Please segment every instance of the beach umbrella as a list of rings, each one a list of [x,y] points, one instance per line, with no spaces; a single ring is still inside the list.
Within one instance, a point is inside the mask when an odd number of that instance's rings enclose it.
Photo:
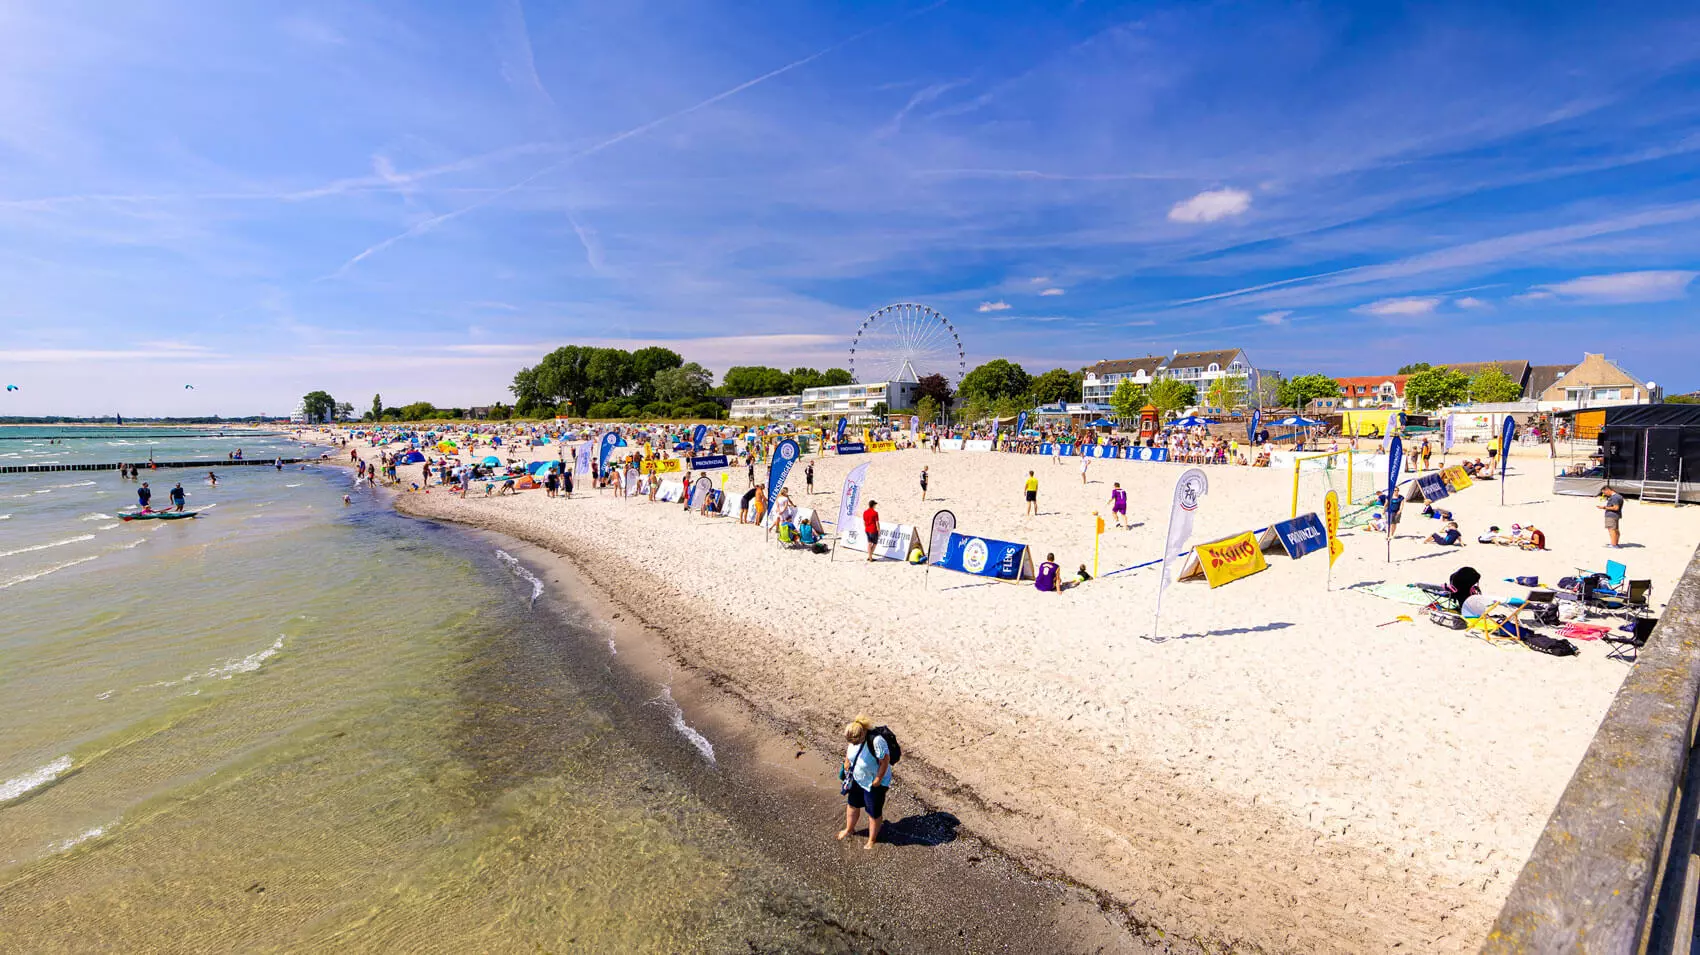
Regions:
[[[1299,428],[1320,426],[1325,423],[1319,420],[1309,419],[1297,415],[1286,417],[1274,422],[1270,423],[1274,426],[1281,427],[1290,427]]]
[[[1171,422],[1171,425],[1175,427],[1195,427],[1214,423],[1212,420],[1195,416],[1187,416]]]
[[[1100,418],[1089,423],[1089,426],[1094,427],[1113,427],[1113,422],[1110,421],[1103,418]]]

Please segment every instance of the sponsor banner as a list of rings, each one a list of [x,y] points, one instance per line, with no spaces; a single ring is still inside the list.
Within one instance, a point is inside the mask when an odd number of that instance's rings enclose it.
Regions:
[[[1073,445],[1061,444],[1045,443],[1041,445],[1041,454],[1060,456],[1072,456],[1076,453]]]
[[[592,470],[592,456],[596,446],[591,442],[585,442],[576,449],[575,458],[575,470],[580,479],[588,481]]]
[[[865,453],[868,450],[866,445],[861,442],[839,442],[836,447],[836,453],[840,455]]]
[[[860,529],[859,513],[860,509],[860,495],[861,487],[865,480],[869,465],[864,463],[852,469],[848,474],[843,485],[836,526],[837,530],[841,536],[850,528]]]
[[[682,479],[659,481],[655,501],[672,503],[681,501],[685,492]]]
[[[947,541],[943,558],[935,563],[943,568],[973,575],[1008,580],[1033,579],[1033,568],[1027,545],[959,534],[953,531]]]
[[[942,562],[948,547],[948,542],[957,525],[955,515],[949,509],[936,512],[931,522],[931,531],[928,552],[929,563],[936,564]]]
[[[1418,477],[1415,483],[1417,488],[1420,492],[1422,498],[1430,502],[1434,502],[1446,497],[1450,494],[1450,490],[1441,473],[1430,473]]]
[[[1455,441],[1456,419],[1456,414],[1448,414],[1444,422],[1443,441],[1443,453],[1451,450]]]
[[[1267,566],[1255,532],[1249,531],[1228,538],[1198,545],[1182,572],[1180,579],[1188,580],[1204,577],[1212,589],[1265,570]]]
[[[712,482],[706,475],[694,481],[689,492],[688,507],[703,508],[712,489]]]
[[[1171,581],[1170,566],[1175,556],[1183,552],[1192,534],[1194,515],[1203,498],[1208,492],[1208,480],[1205,472],[1195,467],[1183,472],[1175,486],[1163,558],[1163,564],[1158,593],[1158,615],[1163,590]]]
[[[705,424],[698,424],[693,430],[691,442],[691,449],[693,450],[701,447],[708,428]]]
[[[1514,440],[1515,430],[1515,423],[1512,415],[1506,415],[1503,422],[1500,438],[1500,459],[1499,464],[1500,475],[1503,480],[1507,472],[1509,459],[1509,450]]]
[[[914,526],[900,525],[882,525],[873,553],[876,558],[905,561],[911,549],[919,543],[919,534]],[[851,523],[843,534],[844,545],[858,553],[866,553],[867,540],[859,521]]]
[[[598,441],[599,451],[598,465],[600,469],[606,470],[608,458],[615,447],[624,446],[624,442],[617,433],[610,431],[604,433]]]
[[[1330,489],[1325,496],[1324,509],[1324,523],[1328,541],[1329,559],[1330,569],[1344,549],[1343,544],[1339,539],[1339,533],[1340,511],[1338,493]]]
[[[847,418],[841,416],[837,421],[835,437],[835,443],[841,444],[843,443],[847,427]]]
[[[964,442],[962,438],[948,438],[939,440],[939,446],[942,451],[962,451]]]
[[[1168,460],[1169,448],[1128,447],[1123,449],[1122,457],[1127,460],[1158,462],[1164,462]]]
[[[1259,542],[1262,550],[1269,551],[1276,548],[1283,549],[1291,558],[1298,559],[1309,553],[1324,549],[1327,545],[1328,536],[1322,521],[1315,512],[1300,515],[1290,520],[1278,522],[1267,529]]]
[[[1395,435],[1388,440],[1388,464],[1386,493],[1390,503],[1396,495],[1404,461],[1402,440],[1399,436]]]
[[[648,474],[676,473],[682,471],[682,462],[678,459],[651,459],[641,462],[641,469],[643,473]]]
[[[786,438],[776,445],[770,462],[767,489],[767,499],[771,502],[777,500],[779,491],[783,488],[791,470],[800,454],[799,443],[793,438]]]
[[[723,455],[706,455],[702,456],[694,456],[689,459],[691,468],[698,471],[719,469],[727,467],[729,463],[727,456]]]
[[[1452,465],[1441,470],[1440,476],[1447,487],[1454,493],[1473,485],[1473,480],[1465,470],[1460,465]]]
[[[1105,445],[1094,445],[1085,447],[1081,450],[1088,456],[1098,458],[1117,458],[1119,449]]]
[[[868,453],[882,453],[895,451],[897,448],[895,441],[876,441],[867,445],[866,449]]]
[[[1016,429],[1018,434],[1025,430],[1028,416],[1027,411],[1023,411],[1018,414],[1016,424]]]
[[[1247,421],[1247,431],[1248,443],[1256,444],[1257,434],[1261,424],[1261,409],[1254,409],[1251,415]]]
[[[988,452],[992,450],[994,444],[993,440],[976,439],[963,441],[963,450],[977,452]]]

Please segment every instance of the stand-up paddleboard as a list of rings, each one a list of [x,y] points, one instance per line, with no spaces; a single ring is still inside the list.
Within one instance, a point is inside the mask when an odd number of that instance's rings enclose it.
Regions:
[[[121,513],[119,517],[124,521],[143,520],[174,520],[192,518],[196,517],[199,512],[193,511],[176,512],[172,511],[150,511],[142,512]]]

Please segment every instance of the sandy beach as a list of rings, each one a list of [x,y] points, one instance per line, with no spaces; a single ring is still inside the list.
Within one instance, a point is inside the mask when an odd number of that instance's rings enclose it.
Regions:
[[[1700,537],[1700,511],[1629,503],[1622,551],[1608,551],[1594,500],[1553,496],[1545,448],[1519,450],[1501,508],[1497,483],[1478,484],[1447,500],[1469,540],[1492,524],[1539,523],[1552,549],[1541,554],[1482,544],[1446,549],[1421,539],[1441,526],[1409,508],[1389,564],[1381,536],[1353,532],[1325,590],[1326,555],[1269,556],[1270,570],[1212,591],[1202,583],[1176,583],[1165,597],[1161,640],[1151,640],[1156,567],[1113,575],[1058,595],[839,551],[835,558],[783,548],[758,529],[602,491],[551,500],[541,492],[462,500],[440,490],[398,496],[403,512],[488,527],[565,554],[615,601],[667,636],[679,658],[779,719],[807,727],[827,749],[847,716],[864,711],[900,730],[908,755],[897,782],[958,814],[966,827],[1040,870],[1074,879],[1124,905],[1151,938],[1264,952],[1467,951],[1476,948],[1628,668],[1590,641],[1571,659],[1494,645],[1425,622],[1415,608],[1363,591],[1370,584],[1440,581],[1464,563],[1481,570],[1486,593],[1522,594],[1502,578],[1535,575],[1548,582],[1615,557],[1654,582],[1655,605],[1667,595]],[[1083,485],[1079,459],[989,453],[908,451],[816,459],[815,496],[803,494],[800,466],[788,483],[799,502],[831,518],[848,468],[870,463],[864,497],[877,500],[885,522],[925,526],[936,508],[951,508],[965,533],[1026,543],[1070,569],[1092,561],[1092,511],[1104,511],[1113,481],[1128,489],[1133,529],[1106,532],[1099,561],[1104,572],[1158,558],[1179,465],[1094,460]],[[1289,516],[1292,471],[1213,466],[1193,542],[1211,540]],[[1029,468],[1041,479],[1039,516],[1022,517],[1021,486]],[[1321,510],[1322,485],[1307,479],[1300,510]],[[930,499],[922,503],[916,476],[930,467]],[[746,486],[742,468],[727,475],[733,497]],[[819,819],[826,840],[836,820]]]

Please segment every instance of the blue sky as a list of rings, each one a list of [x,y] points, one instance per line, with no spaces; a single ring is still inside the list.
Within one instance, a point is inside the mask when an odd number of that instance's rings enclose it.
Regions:
[[[1676,391],[1698,389],[1700,240],[1700,8],[1382,4],[620,3],[23,3],[0,6],[0,360],[7,413],[282,413],[317,386],[364,407],[372,396],[465,405],[503,398],[513,371],[560,343],[668,344],[704,364],[841,365],[859,319],[889,301],[921,301],[951,316],[973,363],[1003,355],[1041,369],[1178,349],[1242,345],[1260,365],[1290,373],[1381,374],[1406,361],[1523,358],[1557,364],[1596,350]]]

